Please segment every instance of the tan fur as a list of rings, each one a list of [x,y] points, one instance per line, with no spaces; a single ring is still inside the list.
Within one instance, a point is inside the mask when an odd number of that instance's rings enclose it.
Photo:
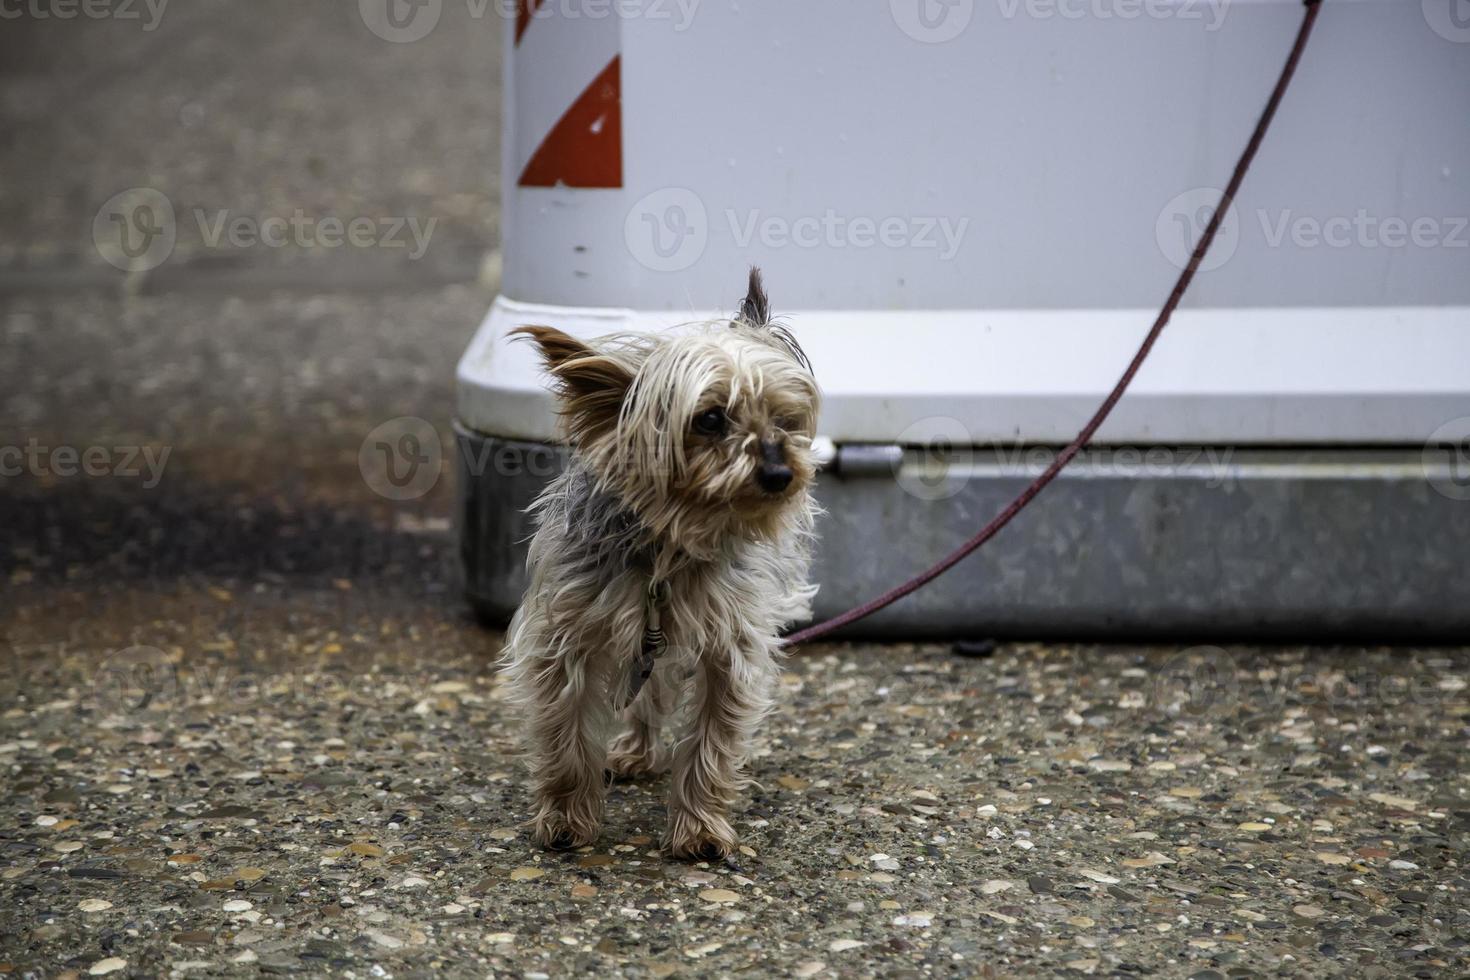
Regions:
[[[809,615],[809,546],[816,507],[809,492],[817,467],[810,451],[820,396],[806,359],[785,329],[754,321],[747,311],[768,309],[756,272],[741,318],[675,333],[608,337],[584,342],[548,327],[521,328],[538,345],[557,392],[573,460],[534,505],[537,527],[529,554],[530,586],[511,624],[505,656],[515,698],[525,711],[535,800],[534,833],[545,846],[570,847],[594,842],[601,824],[605,767],[622,776],[656,771],[665,763],[658,732],[681,717],[674,754],[665,845],[673,855],[717,859],[737,845],[727,812],[742,782],[738,771],[774,693],[781,628]],[[659,607],[668,646],[648,684],[621,717],[623,731],[607,754],[616,698],[625,691],[645,627],[645,599],[651,578],[667,584],[668,600]],[[783,465],[791,470],[791,485],[776,493],[759,484],[762,466]],[[726,428],[714,436],[699,430],[693,420],[711,408],[724,409]]]

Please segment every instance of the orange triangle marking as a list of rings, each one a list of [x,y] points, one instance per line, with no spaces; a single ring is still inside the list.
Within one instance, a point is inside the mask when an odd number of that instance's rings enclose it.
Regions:
[[[540,7],[542,0],[517,0],[515,31],[515,44],[519,45],[521,39],[529,25],[532,15],[536,9]]]
[[[620,56],[615,56],[556,123],[528,162],[518,181],[519,186],[549,187],[559,185],[589,188],[619,188],[623,186],[620,87]]]

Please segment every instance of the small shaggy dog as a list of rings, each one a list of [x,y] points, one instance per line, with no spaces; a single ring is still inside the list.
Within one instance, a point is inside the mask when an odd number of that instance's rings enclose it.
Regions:
[[[809,492],[817,467],[811,449],[819,404],[819,390],[803,351],[783,327],[773,324],[758,270],[752,268],[747,295],[735,319],[670,334],[614,336],[586,343],[547,326],[518,329],[537,344],[553,383],[572,455],[569,466],[532,505],[537,528],[529,550],[530,585],[509,629],[505,658],[515,699],[525,710],[537,810],[532,822],[539,843],[555,849],[586,845],[598,838],[607,770],[619,776],[652,773],[665,767],[659,731],[682,705],[663,846],[673,856],[718,861],[737,845],[726,811],[743,782],[739,774],[750,740],[772,700],[782,627],[810,615],[809,547],[816,508]],[[615,718],[623,728],[608,749]]]

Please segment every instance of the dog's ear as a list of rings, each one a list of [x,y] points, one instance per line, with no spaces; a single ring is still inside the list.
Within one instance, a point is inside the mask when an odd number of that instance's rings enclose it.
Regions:
[[[736,319],[751,327],[762,328],[769,326],[771,318],[769,298],[764,287],[759,267],[754,266],[750,268],[746,297],[742,300]]]
[[[510,334],[526,337],[537,345],[546,369],[552,379],[552,389],[561,404],[561,411],[567,418],[569,431],[575,441],[583,441],[614,429],[633,376],[624,364],[563,332],[549,326],[521,326]]]
[[[741,304],[734,323],[765,331],[776,345],[787,352],[810,373],[814,373],[807,355],[795,338],[785,326],[773,320],[768,295],[765,290],[759,267],[751,266],[749,274],[747,293]]]

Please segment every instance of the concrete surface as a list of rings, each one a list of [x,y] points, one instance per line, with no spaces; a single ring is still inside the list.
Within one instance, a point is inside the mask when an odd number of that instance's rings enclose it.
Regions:
[[[748,850],[727,867],[690,866],[659,857],[663,781],[614,785],[603,840],[583,853],[549,856],[527,846],[525,793],[492,661],[500,639],[471,623],[456,593],[446,479],[406,502],[381,497],[369,433],[399,415],[426,418],[447,441],[453,363],[494,289],[497,23],[448,2],[440,29],[419,43],[393,46],[368,34],[346,1],[203,0],[169,7],[156,32],[107,21],[0,23],[0,220],[0,447],[21,450],[20,474],[0,477],[0,768],[0,971],[28,976],[417,975],[1005,976],[1028,972],[1176,976],[1454,976],[1470,971],[1467,651],[1330,647],[1226,650],[1012,644],[971,656],[937,646],[825,646],[793,660],[735,819]],[[181,231],[179,251],[155,271],[126,276],[104,262],[91,242],[93,216],[117,190],[147,182],[180,202],[249,212],[442,216],[448,230],[417,263],[377,251],[243,248],[217,254]]]

